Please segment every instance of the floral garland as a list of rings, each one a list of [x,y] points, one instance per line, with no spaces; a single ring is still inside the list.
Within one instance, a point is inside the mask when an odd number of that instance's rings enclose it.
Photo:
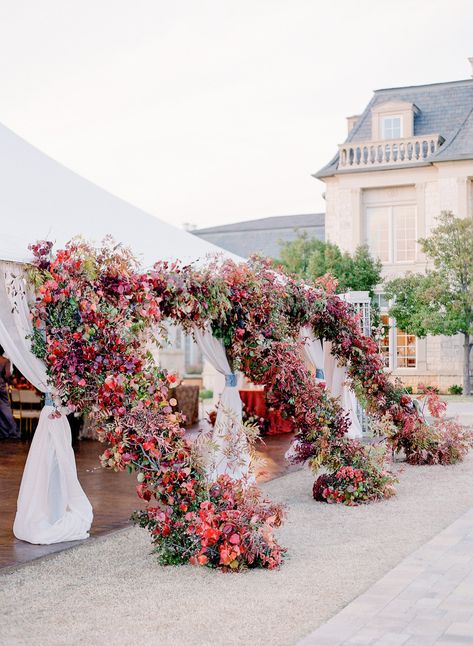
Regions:
[[[29,276],[37,290],[38,297],[32,309],[35,332],[32,341],[33,352],[45,361],[57,411],[66,408],[77,413],[87,412],[98,427],[99,437],[109,445],[101,457],[102,465],[117,471],[126,469],[137,474],[138,495],[149,504],[147,509],[134,515],[136,522],[150,530],[161,564],[193,563],[223,569],[238,570],[250,567],[276,568],[282,561],[283,551],[275,540],[273,531],[282,521],[282,508],[263,499],[255,487],[246,488],[243,483],[222,476],[216,483],[207,483],[203,466],[184,435],[181,414],[173,412],[169,389],[175,378],[156,368],[146,350],[149,328],[160,323],[163,304],[148,274],[140,273],[136,262],[130,252],[107,241],[97,250],[83,241],[74,241],[52,256],[50,243],[39,243],[31,247],[37,261]]]
[[[470,440],[450,432],[447,448],[441,432],[430,428],[403,389],[388,380],[374,340],[363,336],[351,308],[335,294],[330,279],[310,286],[274,271],[270,263],[257,258],[247,263],[215,262],[202,269],[159,262],[150,272],[141,272],[129,251],[106,241],[98,250],[81,241],[74,241],[52,256],[50,242],[33,245],[36,262],[30,278],[38,288],[38,299],[32,310],[35,327],[33,350],[46,364],[57,408],[88,412],[95,420],[102,438],[108,445],[101,459],[104,466],[117,470],[128,469],[137,473],[139,495],[148,502],[147,509],[134,515],[136,522],[150,530],[161,563],[191,563],[234,570],[250,567],[278,567],[284,554],[272,532],[283,519],[280,507],[262,499],[258,489],[224,477],[208,485],[202,463],[185,438],[180,414],[173,412],[168,390],[173,378],[155,366],[146,352],[149,328],[169,317],[189,331],[210,324],[214,335],[223,341],[232,369],[242,371],[252,382],[266,386],[268,403],[293,420],[297,433],[295,460],[308,461],[316,472],[323,464],[329,471],[323,488],[316,485],[318,500],[356,504],[392,495],[395,477],[384,469],[381,458],[347,436],[348,420],[341,407],[313,377],[303,361],[300,330],[309,324],[317,337],[331,341],[333,354],[348,367],[349,379],[371,414],[389,427],[389,442],[395,450],[403,449],[409,462],[449,463],[462,458]]]
[[[379,470],[379,477],[386,484],[377,488],[376,495],[367,489],[365,497],[359,496],[357,502],[368,502],[375,497],[391,496],[395,478],[381,466],[361,444],[347,437],[348,423],[347,416],[337,401],[328,394],[325,388],[314,380],[303,359],[303,347],[304,341],[300,340],[300,330],[304,325],[313,324],[323,315],[332,297],[341,303],[323,284],[309,288],[302,283],[275,273],[270,263],[260,259],[255,259],[248,263],[238,265],[230,261],[220,264],[215,263],[203,269],[158,264],[155,268],[161,282],[155,285],[157,293],[164,295],[167,305],[165,315],[171,317],[190,331],[196,326],[211,324],[213,334],[223,341],[229,361],[234,370],[241,370],[254,384],[265,385],[268,404],[281,411],[282,415],[293,420],[297,433],[295,461],[308,461],[316,472],[322,465],[333,471],[350,464],[355,457],[371,474]],[[358,338],[361,334],[355,316],[346,308],[345,315],[349,317]],[[213,299],[209,293],[209,284],[213,289]]]
[[[331,342],[331,350],[340,363],[347,366],[348,376],[354,389],[369,415],[381,423],[383,432],[387,437],[389,445],[394,452],[403,451],[407,462],[413,464],[452,464],[461,460],[473,444],[473,434],[471,429],[464,429],[459,433],[457,423],[450,424],[442,414],[443,410],[438,397],[434,405],[435,393],[429,392],[430,411],[435,423],[427,423],[424,415],[416,406],[413,400],[405,391],[401,383],[393,382],[386,371],[376,343],[373,338],[361,334],[357,319],[353,314],[349,305],[334,294],[334,284],[329,281],[324,284],[327,289],[326,307],[312,316],[309,311],[306,315],[316,335]]]
[[[342,365],[347,365],[348,378],[370,415],[381,423],[392,450],[405,452],[407,462],[452,464],[464,455],[464,450],[457,450],[460,438],[449,437],[452,450],[445,451],[442,430],[428,425],[400,384],[392,382],[386,372],[375,341],[361,333],[358,320],[350,305],[335,294],[336,283],[329,276],[309,286],[301,281],[274,271],[271,263],[260,258],[254,258],[240,265],[228,260],[222,264],[214,263],[203,269],[158,263],[155,267],[157,278],[155,284],[156,292],[166,297],[165,315],[171,317],[190,331],[196,326],[202,326],[210,322],[213,334],[222,340],[232,367],[242,371],[253,383],[266,385],[268,402],[292,419],[298,431],[294,460],[302,462],[309,461],[315,471],[322,465],[335,472],[348,465],[356,454],[358,462],[364,460],[367,474],[379,470],[379,475],[387,479],[385,488],[377,488],[379,495],[391,495],[394,479],[364,447],[346,437],[348,422],[337,401],[330,397],[323,386],[315,383],[302,358],[301,329],[310,324],[316,337],[332,342],[332,352]],[[417,446],[421,438],[429,447],[428,454],[419,452]]]

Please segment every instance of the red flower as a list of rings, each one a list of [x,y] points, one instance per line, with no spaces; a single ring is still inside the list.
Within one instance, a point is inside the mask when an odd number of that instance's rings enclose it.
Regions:
[[[147,501],[151,500],[152,494],[150,490],[148,489],[146,484],[142,483],[142,484],[137,485],[136,489],[139,497]]]

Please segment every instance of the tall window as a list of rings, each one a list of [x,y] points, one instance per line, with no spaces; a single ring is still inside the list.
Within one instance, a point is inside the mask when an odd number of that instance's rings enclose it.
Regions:
[[[379,338],[379,351],[383,358],[386,367],[392,369],[400,368],[398,369],[408,368],[413,369],[417,367],[417,340],[415,335],[408,334],[397,328],[395,320],[388,315],[389,304],[382,294],[375,294],[374,301],[380,309],[380,320],[381,326]]]
[[[184,338],[185,367],[186,372],[193,374],[201,372],[203,367],[203,361],[202,354],[199,348],[190,334],[186,334]]]
[[[416,339],[415,335],[408,334],[397,328],[395,329],[396,337],[396,364],[398,368],[416,368]]]
[[[385,366],[388,367],[390,366],[390,322],[388,314],[381,314],[381,335],[379,343],[379,351],[383,358]]]
[[[387,116],[382,118],[382,139],[398,139],[403,136],[402,131],[402,117],[397,115],[398,116]]]
[[[366,231],[366,241],[373,255],[378,258],[384,263],[390,263],[413,262],[416,257],[416,208],[413,204],[392,206],[366,207],[366,219],[365,223]]]

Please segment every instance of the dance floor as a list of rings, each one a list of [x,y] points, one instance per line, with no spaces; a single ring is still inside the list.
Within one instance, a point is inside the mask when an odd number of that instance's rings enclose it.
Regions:
[[[141,505],[135,491],[136,478],[126,473],[114,473],[99,467],[98,455],[104,450],[104,446],[98,442],[90,440],[82,440],[75,445],[76,460],[79,479],[94,509],[94,519],[90,536],[96,537],[130,525],[130,514]],[[15,442],[5,441],[0,444],[0,568],[18,565],[68,548],[78,542],[49,545],[34,545],[17,540],[13,535],[12,530],[20,481],[29,446],[26,442]],[[267,436],[257,452],[266,460],[265,473],[259,477],[259,481],[266,481],[284,474],[293,468],[283,459],[293,434]]]

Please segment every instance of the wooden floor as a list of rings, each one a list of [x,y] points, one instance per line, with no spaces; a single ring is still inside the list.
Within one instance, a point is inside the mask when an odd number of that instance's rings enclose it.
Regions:
[[[104,447],[98,442],[90,440],[81,440],[75,447],[78,477],[93,507],[94,519],[90,535],[96,537],[129,525],[131,512],[140,507],[140,501],[135,492],[136,479],[126,473],[116,473],[107,471],[100,467],[98,457]],[[17,441],[0,441],[0,568],[18,565],[68,548],[79,542],[50,545],[34,545],[18,540],[13,536],[12,529],[16,508],[16,502],[22,474],[29,447],[29,443]],[[266,459],[266,471],[258,480],[265,481],[282,475],[292,469],[284,459],[284,454],[289,445],[292,435],[277,435],[266,437],[258,452]]]

